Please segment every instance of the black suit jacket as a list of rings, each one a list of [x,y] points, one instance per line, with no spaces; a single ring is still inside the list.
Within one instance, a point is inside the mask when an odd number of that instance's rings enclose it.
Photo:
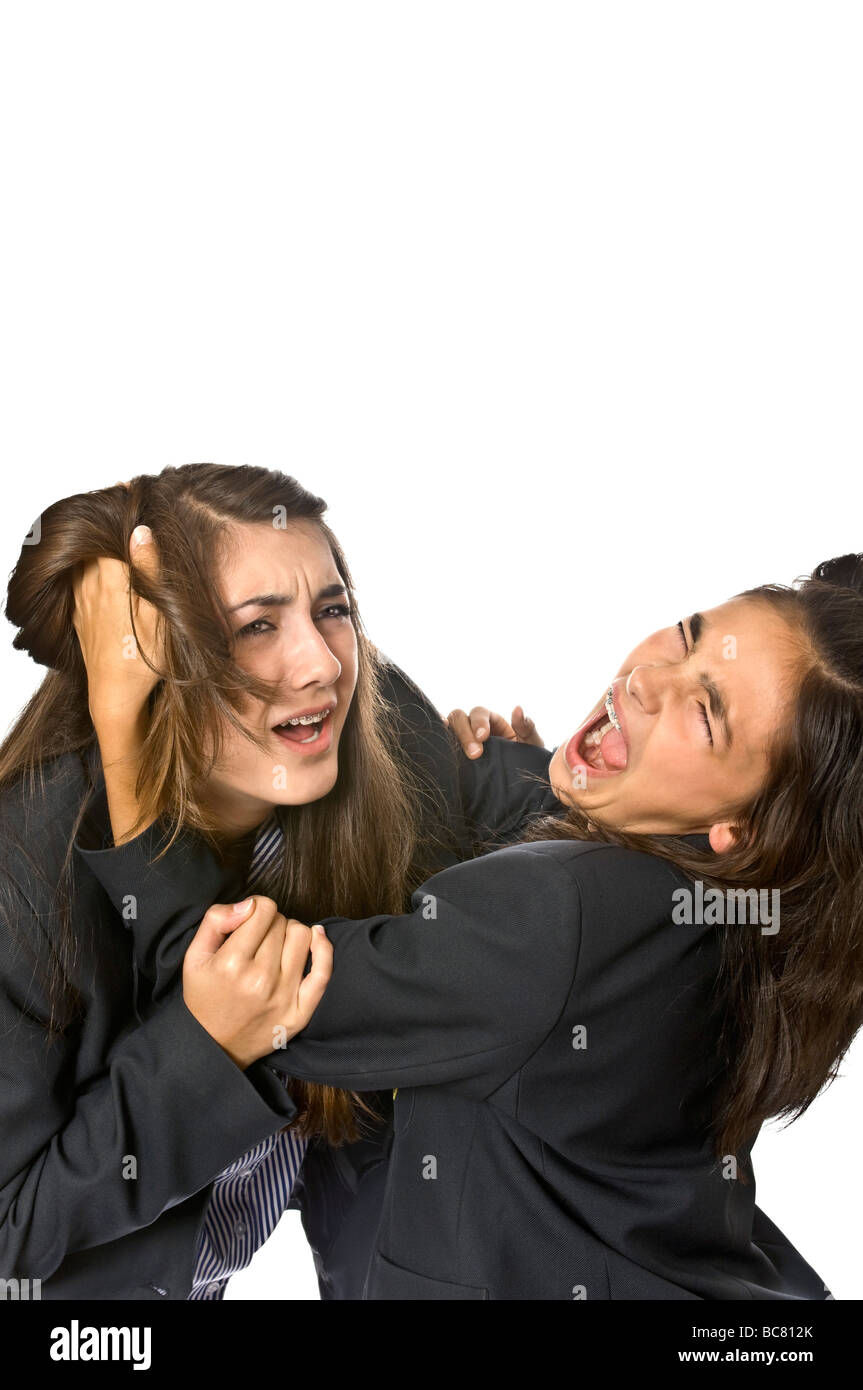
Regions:
[[[153,863],[163,840],[157,825],[121,848],[113,848],[98,753],[55,759],[34,786],[23,778],[0,797],[0,1279],[40,1279],[43,1299],[185,1299],[191,1286],[198,1235],[213,1178],[243,1153],[289,1122],[297,1112],[273,1070],[259,1064],[242,1073],[186,1009],[178,980],[183,955],[207,905],[236,899],[246,891],[242,874],[218,861],[197,836],[183,834],[165,858]],[[424,815],[429,854],[443,865],[470,853],[470,833],[462,815],[456,748],[435,710],[413,684],[390,663],[384,689],[399,736],[414,768],[425,776]],[[49,1040],[50,1005],[47,984],[57,940],[53,895],[82,802],[88,802],[68,871],[77,950],[69,969],[82,1006],[61,1037]],[[306,1195],[303,1218],[323,1246],[322,1230],[336,1225],[345,1188],[328,1167],[321,1147],[317,1173],[321,1199],[314,1212]],[[347,1258],[352,1280],[365,1273],[366,1257]]]
[[[156,841],[150,832],[117,851],[77,851],[70,866],[77,954],[70,973],[82,1001],[80,1015],[52,1042],[46,975],[56,940],[51,894],[88,780],[79,758],[68,755],[47,768],[41,796],[33,803],[21,786],[2,797],[4,826],[0,939],[0,1278],[41,1280],[44,1299],[184,1299],[190,1287],[199,1228],[211,1180],[242,1153],[285,1125],[296,1112],[278,1079],[268,1072],[243,1073],[187,1010],[179,990],[155,1008],[144,972],[137,970],[133,938],[123,913],[137,912],[141,924],[167,922],[189,933],[200,920],[199,901],[236,901],[238,884],[212,857],[200,856],[183,872],[181,846],[170,876],[145,865]],[[116,907],[86,861],[112,855],[128,867]]]
[[[616,1299],[673,1300],[823,1299],[828,1294],[821,1278],[754,1204],[754,1191],[714,1158],[706,1131],[716,1067],[710,1001],[720,955],[717,927],[672,924],[673,892],[687,880],[657,858],[607,845],[552,841],[509,847],[435,875],[415,893],[411,915],[325,922],[335,949],[334,977],[307,1030],[265,1062],[301,1078],[357,1089],[397,1087],[392,1148],[385,1174],[382,1215],[363,1297],[370,1299]]]
[[[184,1008],[176,973],[205,907],[241,890],[196,836],[183,836],[157,865],[155,828],[118,850],[78,847],[74,866],[81,947],[75,976],[88,1007],[55,1050],[45,1048],[46,1004],[34,980],[41,932],[51,935],[33,855],[3,855],[25,933],[1,933],[0,1020],[6,1039],[0,1081],[4,1143],[0,1176],[0,1269],[4,1277],[43,1278],[43,1297],[186,1298],[210,1180],[234,1158],[293,1115],[276,1070],[370,1091],[398,1086],[390,1162],[376,1158],[343,1203],[324,1168],[325,1218],[303,1215],[322,1235],[319,1267],[325,1280],[355,1226],[362,1234],[343,1289],[354,1287],[361,1269],[367,1297],[819,1298],[826,1290],[809,1266],[755,1207],[753,1191],[720,1176],[702,1134],[712,1040],[700,1024],[717,957],[712,930],[669,926],[672,870],[647,857],[605,847],[556,842],[514,849],[444,870],[423,885],[408,916],[328,924],[336,946],[337,972],[310,1027],[286,1049],[240,1072]],[[555,805],[548,791],[509,775],[514,767],[549,755],[495,744],[463,774],[479,791],[449,808],[464,851],[495,818],[501,838],[516,830],[530,804]],[[53,770],[49,795],[25,836],[51,880],[79,798],[74,759]]]
[[[549,750],[490,739],[479,761],[467,759],[454,745],[437,710],[405,674],[390,663],[387,692],[391,707],[397,711],[395,728],[401,745],[411,751],[413,765],[420,770],[424,783],[424,823],[429,855],[435,868],[447,867],[515,840],[534,816],[562,813],[564,809],[554,796],[547,781]],[[383,1208],[393,1136],[393,1097],[391,1088],[364,1096],[381,1117],[376,1123],[363,1122],[364,1134],[357,1142],[336,1148],[320,1138],[310,1143],[288,1207],[299,1210],[316,1268],[322,1300],[362,1300]]]

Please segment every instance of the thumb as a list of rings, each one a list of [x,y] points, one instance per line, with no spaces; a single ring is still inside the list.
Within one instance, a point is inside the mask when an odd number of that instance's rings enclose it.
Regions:
[[[312,927],[310,945],[311,967],[301,983],[298,992],[298,1001],[302,1017],[301,1027],[305,1026],[322,998],[332,975],[333,963],[333,947],[322,925],[317,923]]]
[[[187,950],[184,964],[197,967],[217,952],[229,935],[247,919],[254,904],[254,898],[250,897],[239,904],[215,904],[209,908],[202,920]]]

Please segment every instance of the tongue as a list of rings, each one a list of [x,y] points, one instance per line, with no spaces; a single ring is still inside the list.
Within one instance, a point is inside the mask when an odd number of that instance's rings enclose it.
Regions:
[[[600,743],[600,748],[606,768],[611,769],[621,769],[626,767],[627,759],[626,743],[621,733],[613,727],[605,734]]]
[[[279,729],[280,736],[286,738],[290,741],[295,741],[299,742],[304,740],[310,736],[318,726],[316,725],[288,725]]]

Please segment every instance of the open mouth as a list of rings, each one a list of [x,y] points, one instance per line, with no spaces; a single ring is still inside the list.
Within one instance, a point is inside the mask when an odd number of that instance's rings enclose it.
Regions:
[[[565,748],[564,757],[573,773],[580,767],[597,776],[617,775],[627,767],[628,747],[614,703],[614,690],[612,685],[607,693],[602,708],[574,735]]]
[[[298,746],[309,747],[326,740],[330,729],[330,719],[334,708],[329,707],[317,712],[292,718],[283,723],[272,726],[274,734],[284,742]]]

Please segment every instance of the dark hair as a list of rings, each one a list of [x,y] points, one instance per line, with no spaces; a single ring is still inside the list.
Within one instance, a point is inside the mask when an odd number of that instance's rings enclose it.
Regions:
[[[756,796],[736,809],[736,844],[719,856],[674,837],[623,832],[604,825],[572,806],[563,817],[543,818],[524,835],[527,840],[569,837],[604,841],[654,854],[676,865],[689,877],[719,889],[778,889],[781,893],[781,930],[774,935],[731,928],[722,933],[722,959],[715,1000],[719,1020],[719,1069],[714,1099],[713,1135],[716,1157],[747,1155],[763,1122],[771,1118],[797,1119],[832,1079],[863,1020],[863,555],[849,554],[823,563],[793,586],[767,584],[735,596],[767,605],[785,619],[799,641],[801,653],[787,726],[776,730],[769,753],[769,772]]]
[[[138,788],[143,824],[162,816],[173,830],[194,829],[220,847],[216,825],[196,794],[218,757],[225,722],[245,731],[237,712],[244,694],[272,697],[271,684],[255,679],[232,660],[229,621],[216,591],[215,568],[219,549],[237,523],[310,523],[325,537],[349,597],[358,646],[358,680],[341,736],[338,780],[329,795],[309,804],[274,807],[284,833],[283,852],[269,875],[264,891],[297,917],[312,923],[323,915],[358,917],[405,910],[411,888],[425,875],[419,856],[417,783],[383,735],[386,708],[380,690],[380,659],[363,630],[345,557],[323,518],[326,504],[284,473],[259,468],[193,464],[131,479],[131,483],[64,498],[41,514],[36,544],[25,544],[10,580],[6,613],[18,630],[13,645],[51,669],[0,747],[0,789],[23,777],[32,802],[46,764],[66,753],[84,754],[96,744],[88,704],[87,675],[73,622],[73,578],[78,565],[103,555],[129,563],[130,532],[140,523],[151,527],[159,556],[159,579],[151,580],[132,567],[132,591],[154,604],[165,624],[165,669],[151,699],[151,717]],[[69,979],[78,943],[72,924],[70,841],[59,883],[49,885],[57,919],[48,932],[50,963],[47,973],[52,1025],[61,1031],[76,1012]],[[291,1089],[302,1105],[301,1131],[325,1134],[334,1144],[356,1136],[356,1111],[369,1108],[354,1093],[294,1080]],[[36,874],[34,856],[18,845]]]

